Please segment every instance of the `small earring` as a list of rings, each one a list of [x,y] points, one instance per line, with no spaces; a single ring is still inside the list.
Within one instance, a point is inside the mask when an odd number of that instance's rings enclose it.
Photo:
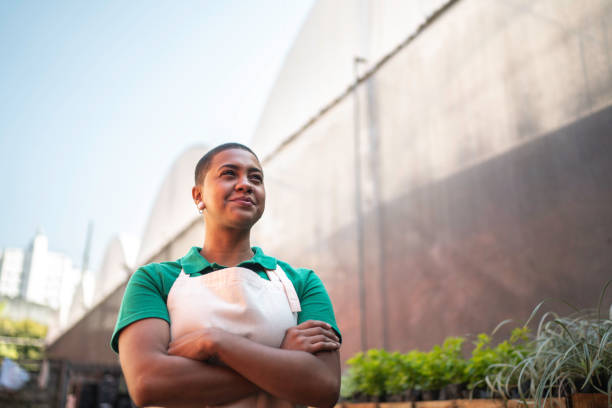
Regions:
[[[204,203],[203,202],[199,202],[197,205],[199,213],[202,214],[203,212],[204,207]]]
[[[203,214],[203,210],[201,209],[198,210],[199,214]]]

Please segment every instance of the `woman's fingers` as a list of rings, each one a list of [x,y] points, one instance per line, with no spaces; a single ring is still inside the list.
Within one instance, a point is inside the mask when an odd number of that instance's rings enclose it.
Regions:
[[[336,334],[332,330],[324,329],[320,327],[314,327],[312,328],[304,329],[301,331],[302,335],[310,337],[314,336],[318,336],[321,335],[326,337],[326,338],[335,342],[336,342],[340,341]]]
[[[331,325],[325,322],[316,320],[308,320],[296,326],[297,328],[302,329],[307,329],[315,327],[321,327],[327,329],[331,329]]]
[[[314,353],[324,350],[337,350],[340,346],[339,339],[329,324],[321,321],[309,320],[286,330],[285,337],[281,344],[281,348],[286,349],[299,350]]]
[[[337,342],[339,339],[332,328],[332,326],[326,322],[314,320],[308,320],[295,327],[301,330],[300,331],[304,332],[308,335],[312,335],[317,334],[320,332],[327,334],[329,338]]]
[[[338,343],[327,341],[320,341],[322,342],[317,342],[311,345],[310,350],[311,353],[316,353],[322,351],[333,351],[339,349],[340,345]]]
[[[322,335],[318,335],[311,338],[310,339],[310,343],[313,344],[325,343],[334,344],[338,346],[339,346],[339,342],[337,341],[330,340],[327,336]]]

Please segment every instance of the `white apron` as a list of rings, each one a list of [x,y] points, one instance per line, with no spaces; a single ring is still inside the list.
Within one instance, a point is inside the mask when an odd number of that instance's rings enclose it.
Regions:
[[[215,327],[240,335],[262,344],[279,348],[287,329],[297,324],[297,312],[301,311],[300,303],[292,283],[281,268],[277,266],[275,270],[266,270],[270,281],[266,280],[250,269],[239,267],[232,267],[211,272],[207,274],[191,278],[182,271],[169,291],[167,303],[170,319],[171,338],[175,339],[200,328]],[[276,407],[283,408],[294,407],[290,402],[281,400],[265,392],[260,393],[223,406],[235,408],[263,408]]]

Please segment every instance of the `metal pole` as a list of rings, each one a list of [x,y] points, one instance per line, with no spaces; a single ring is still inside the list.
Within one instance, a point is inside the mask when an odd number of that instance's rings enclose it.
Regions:
[[[364,277],[364,255],[365,251],[364,244],[364,232],[363,221],[362,198],[361,167],[360,115],[360,110],[358,92],[359,77],[358,70],[358,65],[366,61],[363,57],[354,57],[353,65],[355,81],[355,85],[353,89],[354,109],[354,153],[355,175],[355,202],[356,218],[357,240],[357,264],[358,276],[361,343],[361,348],[364,352],[367,348],[367,330],[366,307],[366,299]]]

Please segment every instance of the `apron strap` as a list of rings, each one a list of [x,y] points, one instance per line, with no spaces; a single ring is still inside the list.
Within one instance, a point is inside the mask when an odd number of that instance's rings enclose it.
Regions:
[[[266,270],[266,272],[271,281],[279,281],[282,285],[287,298],[289,303],[290,308],[292,313],[301,312],[301,307],[300,302],[294,287],[291,281],[287,277],[283,269],[278,265],[275,270]]]

